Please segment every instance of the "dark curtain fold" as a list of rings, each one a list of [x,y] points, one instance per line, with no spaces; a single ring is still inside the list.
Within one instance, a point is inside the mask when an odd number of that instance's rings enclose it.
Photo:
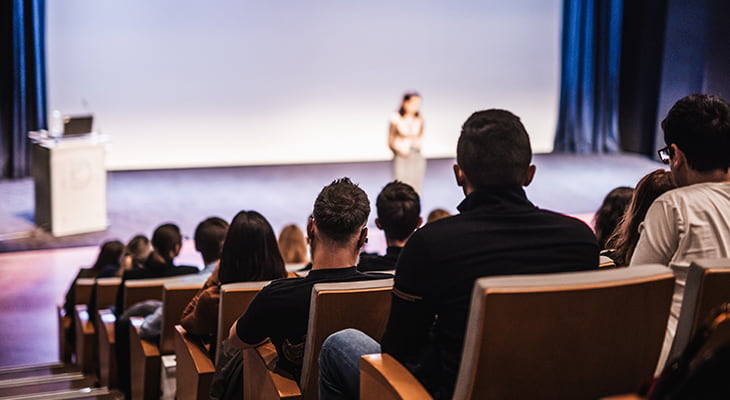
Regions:
[[[622,0],[564,0],[561,66],[561,85],[558,124],[554,144],[554,151],[583,154],[598,153],[611,153],[619,151],[618,128],[619,81],[621,38]]]
[[[0,89],[2,100],[0,127],[3,142],[0,146],[0,161],[2,165],[2,175],[6,178],[18,178],[30,175],[30,149],[27,137],[28,131],[46,128],[45,61],[45,0],[10,0],[2,2],[3,33],[2,42],[2,85]]]

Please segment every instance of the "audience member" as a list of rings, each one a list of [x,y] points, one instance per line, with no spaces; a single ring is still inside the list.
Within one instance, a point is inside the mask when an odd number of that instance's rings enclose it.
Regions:
[[[412,233],[421,225],[422,221],[419,195],[410,185],[396,180],[387,184],[379,194],[376,201],[377,217],[374,222],[378,228],[384,231],[387,247],[386,254],[381,256],[376,253],[361,253],[357,269],[364,272],[371,271],[391,271],[395,269],[397,259],[403,247]]]
[[[730,256],[730,154],[730,105],[718,97],[702,94],[695,94],[680,99],[670,110],[661,125],[664,132],[665,147],[659,151],[662,160],[669,164],[673,179],[678,187],[659,196],[649,208],[644,222],[640,227],[640,236],[630,262],[631,266],[653,263],[664,264],[672,269],[676,277],[675,292],[659,367],[664,365],[675,334],[688,269],[692,260],[700,258],[721,258]]]
[[[613,189],[606,195],[600,207],[596,212],[594,216],[594,229],[598,244],[600,249],[606,249],[607,242],[610,236],[613,232],[624,213],[632,197],[634,189],[630,187],[622,186]]]
[[[606,246],[609,250],[604,254],[612,259],[617,266],[627,266],[639,238],[639,226],[643,221],[650,206],[657,197],[667,191],[676,188],[669,171],[658,169],[644,176],[638,183],[633,193],[631,200],[613,233],[609,238]]]
[[[295,224],[289,224],[281,230],[278,241],[278,245],[284,261],[288,265],[295,265],[301,267],[307,263],[307,246],[306,239],[302,230]]]
[[[201,253],[205,267],[200,272],[206,274],[211,274],[218,264],[220,258],[224,240],[230,225],[220,217],[209,217],[197,225],[194,235],[194,241],[196,250]]]
[[[307,277],[276,280],[264,288],[254,299],[247,310],[231,328],[230,337],[233,344],[239,347],[248,347],[258,345],[268,338],[276,348],[278,355],[277,367],[298,379],[300,374],[308,322],[311,290],[314,284],[325,282],[341,282],[389,278],[390,274],[360,273],[355,267],[358,255],[367,237],[366,225],[370,209],[368,197],[365,192],[347,178],[343,178],[334,181],[320,192],[314,204],[312,216],[307,224],[307,234],[309,239],[313,266]]]
[[[115,275],[121,277],[126,270],[137,269],[142,268],[147,259],[152,252],[152,247],[148,238],[144,235],[136,235],[129,241],[125,247],[121,257],[120,258],[120,266]]]
[[[435,208],[437,209],[434,209],[428,214],[427,219],[427,223],[429,223],[451,216],[450,212],[442,208]]]
[[[599,251],[594,234],[584,222],[557,213],[539,209],[528,200],[523,187],[531,182],[536,168],[531,163],[531,149],[528,135],[518,117],[507,111],[493,109],[474,113],[464,124],[457,144],[457,163],[454,168],[457,184],[461,186],[466,197],[458,207],[460,214],[428,224],[414,233],[404,248],[397,264],[390,317],[383,340],[382,351],[392,355],[414,374],[436,399],[451,399],[461,356],[470,301],[475,280],[483,276],[563,272],[597,269]],[[359,357],[363,354],[381,352],[381,345],[357,330],[345,330],[334,334],[326,340],[320,353],[320,399],[357,398],[359,391]]]
[[[225,239],[219,265],[196,296],[191,301],[182,313],[181,324],[189,334],[200,337],[211,343],[215,343],[216,332],[221,285],[238,282],[265,281],[286,277],[283,260],[278,249],[276,238],[270,224],[262,215],[255,211],[241,211],[234,217]],[[213,348],[210,354],[214,354]]]

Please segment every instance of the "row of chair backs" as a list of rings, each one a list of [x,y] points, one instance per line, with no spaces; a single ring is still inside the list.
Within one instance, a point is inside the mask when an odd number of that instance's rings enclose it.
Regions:
[[[178,282],[166,283],[163,288],[162,303],[163,301],[163,317],[161,326],[160,349],[161,354],[170,354],[174,353],[174,336],[175,330],[174,326],[180,322],[182,312],[187,305],[191,300],[201,289],[204,282],[200,281],[186,281]]]
[[[111,277],[107,278],[96,278],[96,297],[94,307],[94,309],[100,309],[109,307],[115,305],[118,291],[122,280],[118,277]]]
[[[76,280],[75,287],[75,304],[90,304],[93,289],[97,279],[91,278],[80,278]]]
[[[676,359],[682,354],[690,340],[698,330],[701,324],[705,323],[711,312],[715,307],[730,301],[730,259],[702,259],[694,261],[689,267],[683,299],[674,341],[670,353],[669,360]]]
[[[459,374],[454,399],[509,398],[540,398],[583,399],[635,390],[653,371],[659,357],[673,292],[674,276],[665,266],[651,265],[631,268],[556,274],[480,278],[475,284]]]
[[[390,310],[393,279],[378,280],[337,283],[322,283],[314,285],[311,296],[310,311],[300,383],[301,391],[305,399],[317,399],[319,370],[318,355],[324,340],[331,334],[343,329],[356,328],[379,341],[384,333]]]

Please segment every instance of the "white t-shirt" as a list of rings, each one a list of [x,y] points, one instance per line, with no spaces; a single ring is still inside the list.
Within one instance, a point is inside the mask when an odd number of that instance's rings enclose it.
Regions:
[[[658,197],[650,207],[644,221],[639,227],[640,236],[629,266],[658,263],[669,266],[675,274],[676,280],[672,306],[658,368],[662,368],[666,361],[675,333],[685,287],[687,272],[692,261],[701,258],[730,258],[730,182],[695,184],[672,190]]]

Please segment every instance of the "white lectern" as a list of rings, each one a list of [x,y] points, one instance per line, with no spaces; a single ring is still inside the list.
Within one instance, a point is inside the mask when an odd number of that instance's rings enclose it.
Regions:
[[[35,190],[35,221],[38,226],[48,229],[55,236],[60,236],[105,230],[108,224],[107,217],[105,153],[105,141],[95,135],[83,138],[36,140],[33,146],[32,157],[32,172]]]

